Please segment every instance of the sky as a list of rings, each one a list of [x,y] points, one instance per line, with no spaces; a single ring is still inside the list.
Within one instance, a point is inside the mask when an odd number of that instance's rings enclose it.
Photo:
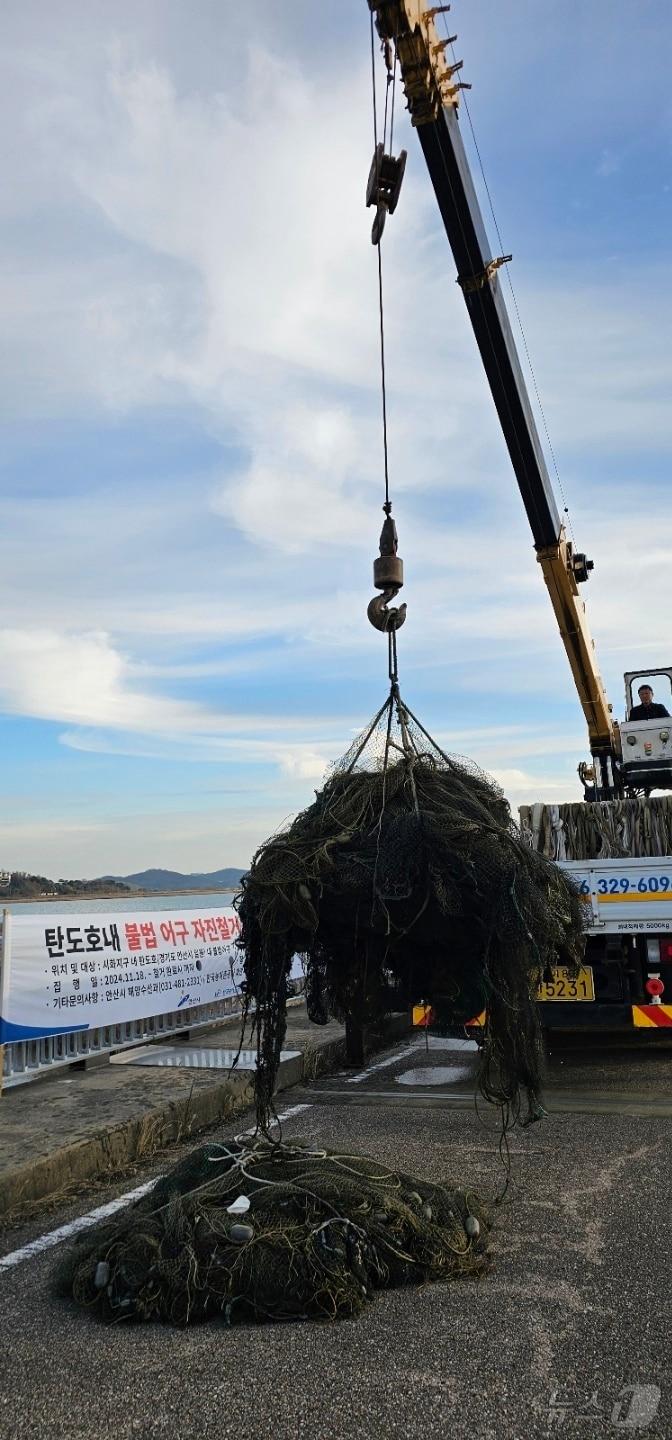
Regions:
[[[386,642],[365,619],[384,501],[376,267],[364,194],[373,149],[368,8],[364,0],[259,0],[252,8],[223,0],[38,0],[5,0],[0,92],[5,151],[0,199],[2,299],[0,518],[0,867],[82,878],[160,866],[188,872],[248,863],[257,845],[311,799],[323,776],[385,699]],[[624,670],[672,664],[669,627],[672,310],[669,269],[672,168],[671,10],[666,0],[562,0],[454,0],[450,18],[478,142],[544,411],[577,546],[596,561],[584,594],[607,692],[621,715]],[[445,749],[474,759],[498,779],[513,804],[581,798],[575,767],[588,754],[584,724],[415,133],[398,103],[394,145],[409,150],[402,195],[383,238],[391,491],[406,575],[407,622],[398,638],[402,695]],[[481,180],[476,176],[494,254],[500,250]],[[461,114],[465,145],[478,172],[467,116]]]

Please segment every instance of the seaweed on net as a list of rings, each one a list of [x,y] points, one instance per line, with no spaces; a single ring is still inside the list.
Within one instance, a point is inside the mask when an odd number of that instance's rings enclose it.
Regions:
[[[434,1184],[389,1168],[365,1156],[336,1153],[303,1142],[279,1143],[241,1139],[198,1147],[130,1209],[80,1236],[62,1263],[57,1278],[58,1290],[109,1321],[162,1320],[181,1325],[219,1316],[228,1324],[246,1320],[336,1319],[357,1314],[378,1289],[483,1273],[489,1264],[486,1246],[487,1216],[478,1197],[451,1184]],[[243,1194],[250,1202],[242,1225],[227,1208]]]
[[[237,897],[245,973],[246,1010],[252,1017],[257,1042],[256,1102],[259,1127],[267,1130],[286,1023],[287,980],[294,955],[304,959],[309,1016],[320,1024],[333,1017],[369,1023],[418,1002],[430,1003],[444,1024],[462,1024],[485,1008],[487,1015],[477,1080],[482,1096],[505,1107],[508,1121],[533,1119],[541,1112],[542,1050],[535,991],[552,964],[578,965],[584,945],[581,902],[572,881],[522,839],[500,787],[472,762],[445,754],[403,703],[393,685],[389,700],[331,773],[311,805],[258,849]]]

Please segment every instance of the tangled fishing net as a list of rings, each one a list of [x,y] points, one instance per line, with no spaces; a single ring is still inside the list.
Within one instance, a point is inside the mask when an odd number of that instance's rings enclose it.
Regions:
[[[236,902],[241,917],[247,1010],[254,1013],[257,1041],[256,1103],[262,1130],[268,1123],[286,1020],[287,978],[295,953],[304,959],[309,1016],[319,1023],[332,1017],[370,1022],[417,1002],[429,1002],[443,1023],[461,1024],[486,1008],[488,1014],[477,1080],[483,1096],[506,1107],[509,1120],[534,1118],[539,1112],[542,1050],[534,991],[553,963],[577,964],[583,951],[581,903],[572,883],[553,865],[523,842],[500,788],[473,764],[446,756],[403,703],[393,685],[389,700],[333,771],[311,805],[258,849]]]
[[[358,1155],[338,1154],[299,1143],[277,1144],[261,1139],[201,1146],[165,1176],[132,1209],[84,1233],[75,1244],[58,1275],[58,1289],[109,1320],[163,1320],[182,1325],[218,1315],[226,1322],[342,1318],[358,1313],[377,1289],[480,1273],[489,1265],[485,1247],[486,1217],[476,1197],[452,1186],[428,1183]]]
[[[200,1146],[129,1210],[80,1236],[60,1275],[60,1288],[109,1319],[160,1319],[183,1325],[215,1315],[230,1324],[240,1320],[334,1319],[356,1314],[377,1289],[480,1273],[487,1267],[486,1216],[478,1199],[453,1184],[432,1184],[368,1158],[269,1138],[272,1100],[286,1020],[287,981],[295,953],[305,960],[309,1015],[371,1020],[424,999],[447,1021],[462,1022],[486,1007],[488,1016],[478,1078],[483,1094],[518,1113],[524,1094],[529,1119],[537,1114],[541,1051],[534,990],[552,961],[574,964],[582,951],[580,900],[559,869],[521,840],[499,787],[475,767],[444,755],[402,703],[393,685],[389,700],[333,772],[311,806],[258,850],[238,900],[246,981],[246,1007],[257,1029],[256,1137]]]

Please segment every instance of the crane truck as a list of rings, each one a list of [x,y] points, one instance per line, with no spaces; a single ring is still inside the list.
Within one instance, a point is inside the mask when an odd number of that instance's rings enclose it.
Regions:
[[[626,721],[616,722],[599,671],[580,588],[588,579],[594,563],[569,540],[559,513],[507,311],[498,271],[512,256],[492,254],[460,130],[461,61],[454,60],[454,36],[440,35],[437,21],[450,5],[427,6],[426,0],[366,0],[389,65],[400,78],[412,127],[416,130],[452,253],[460,286],[530,526],[535,547],[586,722],[591,759],[578,764],[585,802],[607,810],[625,799],[648,797],[652,790],[672,790],[672,720],[631,718],[636,679],[662,674],[672,682],[672,666],[625,673]],[[672,854],[652,854],[645,858],[558,860],[575,879],[584,898],[587,934],[585,964],[577,976],[558,968],[539,989],[541,1020],[546,1028],[604,1027],[616,1029],[672,1027]],[[386,214],[395,209],[407,155],[387,155],[378,144],[369,177],[366,202],[377,207],[372,238],[379,245]],[[535,816],[542,807],[530,807],[532,841]]]

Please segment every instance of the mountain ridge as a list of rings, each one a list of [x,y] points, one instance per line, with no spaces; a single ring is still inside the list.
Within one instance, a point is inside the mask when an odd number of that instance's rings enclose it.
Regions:
[[[99,883],[119,883],[143,890],[166,892],[184,890],[214,890],[222,888],[227,889],[237,886],[245,870],[234,867],[227,867],[213,872],[196,872],[187,874],[160,868],[152,868],[125,876],[106,875],[99,878]]]

